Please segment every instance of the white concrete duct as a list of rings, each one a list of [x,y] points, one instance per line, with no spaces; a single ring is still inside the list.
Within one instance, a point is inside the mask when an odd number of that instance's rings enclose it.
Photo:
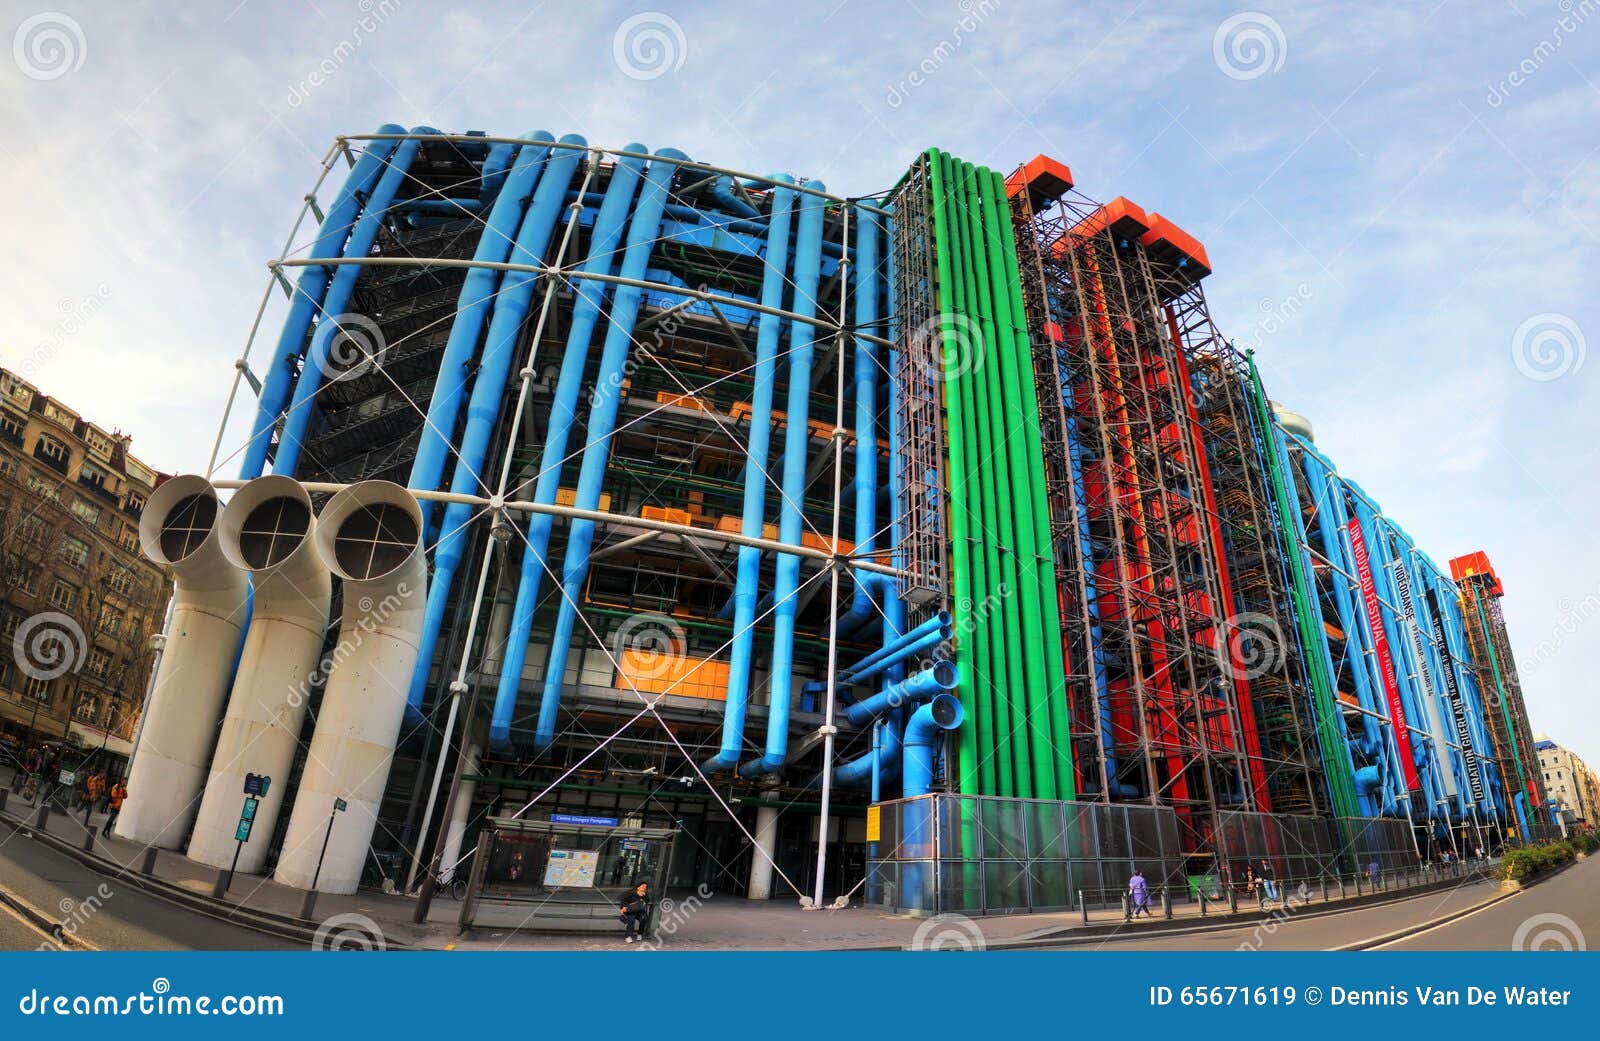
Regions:
[[[344,798],[349,807],[334,820],[316,889],[330,893],[355,893],[374,828],[403,718],[412,672],[417,661],[427,590],[427,571],[421,543],[422,513],[408,490],[387,481],[366,481],[339,491],[323,510],[313,539],[320,558],[343,582],[341,626],[307,758],[274,879],[301,890],[311,888],[334,800]]]
[[[285,792],[329,620],[332,576],[311,542],[316,526],[309,495],[299,483],[285,476],[265,476],[250,482],[234,494],[217,523],[221,550],[232,565],[251,574],[254,602],[239,667],[223,720],[188,852],[190,859],[219,868],[229,867],[238,851],[238,871],[258,874],[264,865]],[[236,838],[247,772],[271,777],[267,795],[259,800],[250,837],[240,851]]]
[[[172,569],[175,584],[171,621],[128,778],[128,795],[114,829],[117,835],[131,841],[168,849],[180,848],[196,811],[216,733],[217,720],[228,691],[246,617],[247,582],[243,573],[223,556],[216,531],[219,504],[214,487],[203,477],[182,474],[167,481],[151,495],[142,513],[139,531],[141,547],[148,559]]]

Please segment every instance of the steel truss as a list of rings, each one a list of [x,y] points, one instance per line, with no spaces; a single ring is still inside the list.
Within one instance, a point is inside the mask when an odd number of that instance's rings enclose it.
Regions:
[[[1032,223],[1030,254],[1038,258],[1042,295],[1050,309],[1052,349],[1037,345],[1036,380],[1054,385],[1048,398],[1058,428],[1049,432],[1056,458],[1048,474],[1057,544],[1069,544],[1057,572],[1082,646],[1084,630],[1096,628],[1105,685],[1096,698],[1082,682],[1073,692],[1074,733],[1084,735],[1078,745],[1106,776],[1101,798],[1131,798],[1175,807],[1190,852],[1214,848],[1223,813],[1258,809],[1247,746],[1254,736],[1241,721],[1240,698],[1218,652],[1228,633],[1222,567],[1208,533],[1215,519],[1205,501],[1203,452],[1189,418],[1183,361],[1163,315],[1163,293],[1146,253],[1093,222],[1100,207],[1071,193]],[[1080,552],[1071,552],[1071,511],[1077,507]],[[1090,615],[1085,587],[1093,583],[1096,612]]]

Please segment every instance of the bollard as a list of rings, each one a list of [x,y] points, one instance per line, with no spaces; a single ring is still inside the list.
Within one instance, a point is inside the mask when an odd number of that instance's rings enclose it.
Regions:
[[[1172,920],[1174,916],[1172,900],[1170,890],[1167,886],[1163,886],[1162,891],[1162,905],[1164,918],[1167,920]]]
[[[147,876],[154,877],[157,859],[159,851],[157,847],[151,846],[144,850],[143,858],[140,869],[141,873]]]
[[[1327,875],[1321,876],[1321,896],[1322,902],[1326,903],[1329,898],[1329,889]]]
[[[1083,890],[1078,889],[1078,897],[1081,913],[1082,922],[1085,926],[1089,924],[1089,914]]]
[[[224,869],[219,869],[213,886],[212,895],[213,899],[222,899],[226,894],[231,884],[231,872]]]
[[[10,788],[0,788],[0,813],[5,810]]]
[[[1353,875],[1354,886],[1355,884],[1356,895],[1358,898],[1362,896],[1361,879],[1361,874],[1358,872]]]
[[[1124,893],[1122,896],[1122,907],[1125,922],[1131,922],[1132,918],[1132,906],[1130,894]]]
[[[307,920],[313,920],[314,910],[318,894],[316,889],[306,891],[302,904],[300,912],[300,918]]]
[[[46,830],[50,811],[48,802],[44,802],[39,805],[35,818],[34,827],[41,831]]]
[[[1238,897],[1237,890],[1230,885],[1228,891],[1229,908],[1230,914],[1238,914]]]
[[[1205,891],[1202,887],[1198,889],[1199,900],[1200,916],[1207,917],[1207,899]]]

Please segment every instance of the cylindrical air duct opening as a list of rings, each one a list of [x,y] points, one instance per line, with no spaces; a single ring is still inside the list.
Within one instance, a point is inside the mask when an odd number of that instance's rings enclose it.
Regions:
[[[310,694],[317,680],[320,654],[329,619],[332,577],[311,542],[315,524],[310,497],[298,482],[283,476],[267,476],[248,483],[233,496],[217,523],[221,551],[232,564],[250,573],[254,591],[252,616],[188,851],[190,858],[215,867],[228,867],[238,851],[238,870],[249,874],[262,871],[283,802]],[[249,840],[239,850],[236,832],[246,774],[270,777],[267,793],[258,800]]]
[[[339,642],[328,657],[331,667],[275,876],[283,884],[328,892],[349,893],[356,891],[402,723],[411,676],[417,660],[427,589],[426,566],[421,546],[422,512],[409,491],[386,481],[367,481],[343,489],[327,503],[317,521],[312,541],[322,562],[343,581]],[[319,877],[316,865],[335,800],[343,800],[348,808],[336,816]]]
[[[206,777],[219,715],[228,690],[246,616],[246,580],[221,552],[216,529],[219,505],[215,490],[203,476],[183,475],[168,479],[150,497],[141,516],[140,541],[146,557],[173,570],[174,594],[170,627],[130,770],[127,799],[115,827],[119,837],[168,849],[179,849],[194,817]]]

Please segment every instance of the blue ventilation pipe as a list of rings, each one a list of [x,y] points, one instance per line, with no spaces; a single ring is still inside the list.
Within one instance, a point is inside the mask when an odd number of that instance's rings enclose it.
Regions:
[[[509,372],[538,276],[530,271],[506,272],[494,305],[468,407],[450,491],[462,494],[478,494],[484,482],[480,473],[499,414]],[[434,557],[434,574],[430,582],[419,646],[419,654],[408,697],[408,721],[417,722],[455,574],[465,554],[468,524],[476,508],[469,504],[449,503],[446,508]],[[568,134],[561,143],[580,147],[559,149],[548,159],[508,259],[517,264],[535,266],[542,262],[565,197],[567,186],[580,162],[584,138]]]
[[[533,501],[548,505],[556,502],[569,439],[576,419],[583,378],[595,330],[608,293],[607,283],[578,277],[568,334],[546,425],[546,439],[534,484]],[[529,518],[516,602],[502,665],[490,733],[491,744],[502,749],[508,745],[533,619],[544,574],[543,566],[555,518],[537,512]],[[579,270],[580,274],[609,276],[613,271],[629,213],[644,170],[644,160],[623,157],[616,162],[593,223],[588,252]],[[643,152],[646,146],[631,142],[624,151]]]
[[[633,330],[644,298],[644,289],[633,285],[620,285],[614,295],[586,430],[586,443],[576,494],[576,508],[591,511],[598,509],[616,419],[623,393],[624,368],[632,345]],[[563,564],[562,597],[550,645],[534,743],[535,751],[543,752],[554,741],[558,711],[577,608],[576,603],[586,579],[596,522],[576,518],[570,525]],[[655,152],[630,227],[619,273],[626,279],[643,279],[660,233],[664,207],[679,166],[675,161],[689,158],[682,152],[669,148]],[[535,556],[531,546],[524,559]]]
[[[480,188],[479,199],[482,206],[487,207],[494,204],[508,179],[514,153],[519,153],[521,147],[507,143],[496,143],[490,147],[480,170]],[[541,131],[530,135],[523,135],[524,139],[551,140],[549,135]]]
[[[822,234],[828,200],[809,194],[801,202],[798,225],[793,310],[797,316],[791,323],[779,541],[789,546],[800,544],[802,531],[802,504],[805,494],[812,364],[818,332],[810,320],[816,316],[820,278]],[[739,767],[741,776],[751,778],[775,772],[784,765],[787,755],[800,558],[792,553],[780,553],[775,564],[773,648],[769,690],[766,754]],[[809,186],[818,191],[825,190],[822,182],[812,181]]]
[[[913,712],[907,724],[904,739],[902,778],[903,797],[908,798],[931,792],[941,733],[960,727],[965,713],[958,699],[949,693],[941,693]]]
[[[958,681],[957,667],[948,660],[940,660],[899,682],[885,684],[884,689],[877,694],[849,706],[846,711],[846,718],[854,725],[863,726],[881,714],[912,704],[919,704],[942,692],[954,689]]]
[[[738,549],[735,591],[731,601],[733,632],[720,752],[701,765],[706,774],[730,770],[739,764],[748,705],[750,675],[759,595],[760,551],[748,545]],[[776,380],[777,351],[782,329],[780,316],[762,312],[758,324],[752,405],[742,501],[741,534],[750,538],[762,537],[770,452],[771,418]],[[772,192],[760,302],[764,307],[781,308],[787,283],[791,218],[795,192],[779,187]]]
[[[937,637],[934,643],[951,638],[953,631],[953,618],[948,612],[939,611],[909,632],[899,636],[841,671],[838,678],[840,683],[850,684],[858,681],[858,675],[863,678],[873,674],[867,671],[890,658],[899,660],[908,649],[931,636]]]
[[[937,628],[917,637],[909,639],[902,638],[897,648],[885,653],[872,663],[858,668],[840,680],[854,686],[877,676],[898,668],[903,671],[904,664],[925,652],[932,652],[951,639],[951,630],[947,628]],[[896,677],[890,676],[890,683]]]
[[[272,432],[289,397],[296,372],[296,365],[305,347],[312,320],[320,308],[332,269],[322,266],[302,267],[277,345],[266,366],[250,439],[245,448],[239,477],[247,481],[263,474]],[[306,257],[315,261],[343,257],[350,231],[397,142],[393,140],[370,141],[356,161],[321,224]],[[402,127],[390,124],[379,127],[378,134],[404,134]]]
[[[877,467],[876,392],[879,375],[879,362],[876,345],[862,334],[877,324],[880,277],[877,270],[879,229],[875,214],[857,209],[856,246],[852,267],[855,276],[854,319],[856,328],[854,364],[855,423],[854,522],[856,556],[870,558],[876,544]],[[887,596],[893,595],[892,582],[873,572],[853,574],[855,587],[851,607],[837,622],[840,635],[852,634],[870,622],[874,613],[874,593],[881,591]]]
[[[465,388],[484,323],[494,308],[502,272],[491,268],[473,267],[464,279],[454,319],[438,368],[438,373],[407,487],[431,492],[439,487],[448,460]],[[550,152],[549,147],[531,145],[520,148],[515,164],[495,202],[475,250],[475,263],[506,263]],[[434,510],[425,506],[423,545],[433,545]],[[554,137],[542,130],[524,135],[525,141],[550,142]],[[483,463],[481,452],[478,458],[466,460],[475,473]]]
[[[723,176],[716,179],[711,186],[711,195],[724,210],[749,220],[760,218],[759,211],[746,201],[734,190],[732,177]],[[780,175],[777,179],[786,181],[790,180],[786,175]]]
[[[904,489],[901,474],[901,446],[903,437],[900,412],[899,356],[897,349],[889,348],[885,376],[888,415],[890,540],[891,564],[898,570],[904,569],[902,517],[904,502]],[[835,769],[835,782],[843,785],[858,784],[869,776],[873,786],[873,801],[877,801],[882,779],[898,771],[904,713],[900,708],[887,712],[874,730],[874,750]],[[882,596],[883,619],[882,644],[885,649],[894,646],[907,632],[907,607],[898,590],[898,580],[882,576],[876,585]],[[890,339],[895,340],[895,300],[892,288],[896,283],[895,253],[892,247],[893,225],[891,217],[882,228],[884,247],[882,252],[886,286],[884,310]],[[886,671],[885,684],[892,684],[904,678],[904,662],[898,660]]]
[[[329,286],[318,323],[288,410],[273,467],[274,474],[294,477],[304,437],[314,411],[314,403],[335,338],[341,331],[335,319],[346,312],[362,271],[360,264],[347,264],[338,267]],[[399,190],[408,178],[410,166],[422,143],[413,137],[400,141],[352,232],[344,255],[354,258],[368,255]],[[437,134],[438,130],[428,127],[416,127],[411,134]]]

